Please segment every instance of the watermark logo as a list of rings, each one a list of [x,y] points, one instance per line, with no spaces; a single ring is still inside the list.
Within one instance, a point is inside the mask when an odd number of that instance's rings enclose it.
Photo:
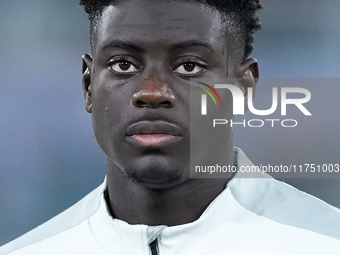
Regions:
[[[287,105],[291,104],[296,106],[304,115],[308,116],[312,115],[306,108],[303,104],[307,103],[311,99],[311,95],[310,91],[304,88],[292,87],[281,87],[281,115],[283,116],[287,115]],[[233,115],[245,115],[245,110],[244,106],[245,98],[243,91],[238,87],[234,85],[226,84],[215,84],[215,88],[220,89],[227,89],[231,92],[233,100]],[[272,91],[272,104],[270,108],[266,110],[259,110],[254,107],[253,100],[253,88],[249,87],[251,88],[247,88],[247,103],[249,111],[254,114],[260,116],[265,116],[273,114],[276,110],[278,106],[278,88],[273,86]],[[201,94],[201,115],[207,115],[207,98],[206,94]],[[291,99],[286,97],[288,93],[299,93],[304,95],[304,98]],[[213,91],[218,98],[222,107],[222,102],[220,97],[216,90],[211,86],[201,82],[196,82],[207,87]],[[197,87],[205,92],[210,95],[216,105],[216,101],[212,94],[207,90],[203,88]]]
[[[207,96],[206,94],[202,94],[201,97],[202,102],[201,105],[201,113],[202,115],[206,115],[207,113]],[[210,89],[217,97],[222,107],[222,101],[219,95],[215,89],[211,86],[207,84],[200,82],[196,82]],[[211,97],[215,104],[216,107],[217,105],[216,101],[214,97],[211,93],[211,92],[206,89],[199,87],[195,87],[204,91]]]
[[[296,150],[300,151],[309,150],[314,154],[316,147],[311,144],[320,134],[319,130],[335,130],[340,118],[333,106],[339,89],[339,79],[271,78],[261,78],[256,85],[246,79],[240,79],[232,77],[211,77],[190,79],[190,85],[184,88],[190,91],[189,106],[190,114],[189,118],[190,130],[190,178],[232,178],[236,172],[236,177],[267,178],[266,172],[278,178],[339,178],[339,160],[335,157],[331,160],[324,161],[319,157],[312,157],[310,161],[305,163],[305,157],[301,157],[300,153],[291,153],[297,142]],[[269,162],[261,162],[256,166],[247,165],[243,167],[234,162],[232,147],[234,140],[236,145],[244,144],[255,151],[263,150],[263,154],[276,152],[281,150],[282,154]],[[288,154],[294,156],[293,160],[286,159]],[[329,137],[336,143],[334,137]]]

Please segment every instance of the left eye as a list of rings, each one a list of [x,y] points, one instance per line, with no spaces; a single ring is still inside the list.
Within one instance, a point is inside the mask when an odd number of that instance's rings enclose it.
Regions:
[[[136,66],[131,63],[127,61],[120,61],[113,63],[109,68],[115,72],[120,73],[134,73],[139,71],[136,67]]]
[[[179,74],[189,75],[192,74],[197,74],[201,72],[204,68],[197,64],[193,62],[187,62],[177,67],[174,71],[175,72]]]

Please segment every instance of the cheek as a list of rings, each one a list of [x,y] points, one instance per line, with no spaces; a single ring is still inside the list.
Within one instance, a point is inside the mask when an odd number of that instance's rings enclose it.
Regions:
[[[221,106],[219,102],[216,106],[212,100],[208,95],[207,100],[207,115],[201,115],[201,100],[195,100],[195,105],[198,103],[199,107],[192,105],[191,104],[190,119],[190,145],[191,165],[213,165],[214,162],[218,162],[218,158],[223,154],[225,150],[231,146],[233,142],[233,130],[230,125],[230,123],[233,119],[232,110],[232,102],[231,93],[227,93],[219,92],[223,105]],[[222,120],[219,122],[227,122],[225,125],[214,125],[214,120]],[[201,155],[198,157],[195,155]]]
[[[129,92],[127,84],[120,84],[120,82],[115,80],[110,76],[110,72],[104,69],[93,82],[95,85],[92,95],[93,101],[93,113],[97,121],[97,119],[104,124],[110,126],[116,125],[121,120],[126,108],[131,103],[130,90]]]
[[[93,92],[92,97],[92,116],[94,132],[96,138],[99,145],[104,152],[108,156],[112,155],[115,150],[114,146],[119,143],[123,136],[122,132],[123,128],[121,127],[124,113],[124,108],[126,108],[121,96],[110,88],[101,87]]]

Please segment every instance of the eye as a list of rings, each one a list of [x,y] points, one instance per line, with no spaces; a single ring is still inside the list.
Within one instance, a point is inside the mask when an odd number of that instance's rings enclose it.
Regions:
[[[117,73],[129,74],[138,72],[139,71],[136,66],[131,63],[128,61],[122,60],[121,60],[113,62],[110,66],[110,69]]]
[[[183,64],[182,64],[175,69],[174,72],[183,75],[193,75],[201,73],[204,69],[203,67],[198,64],[194,62],[187,62]]]

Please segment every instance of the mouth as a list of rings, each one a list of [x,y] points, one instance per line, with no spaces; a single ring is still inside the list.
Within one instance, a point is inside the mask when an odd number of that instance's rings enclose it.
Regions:
[[[178,141],[183,138],[183,129],[176,125],[168,122],[160,121],[142,121],[133,124],[126,129],[126,135],[128,140],[132,142],[141,146],[154,147],[158,147],[167,145]]]

